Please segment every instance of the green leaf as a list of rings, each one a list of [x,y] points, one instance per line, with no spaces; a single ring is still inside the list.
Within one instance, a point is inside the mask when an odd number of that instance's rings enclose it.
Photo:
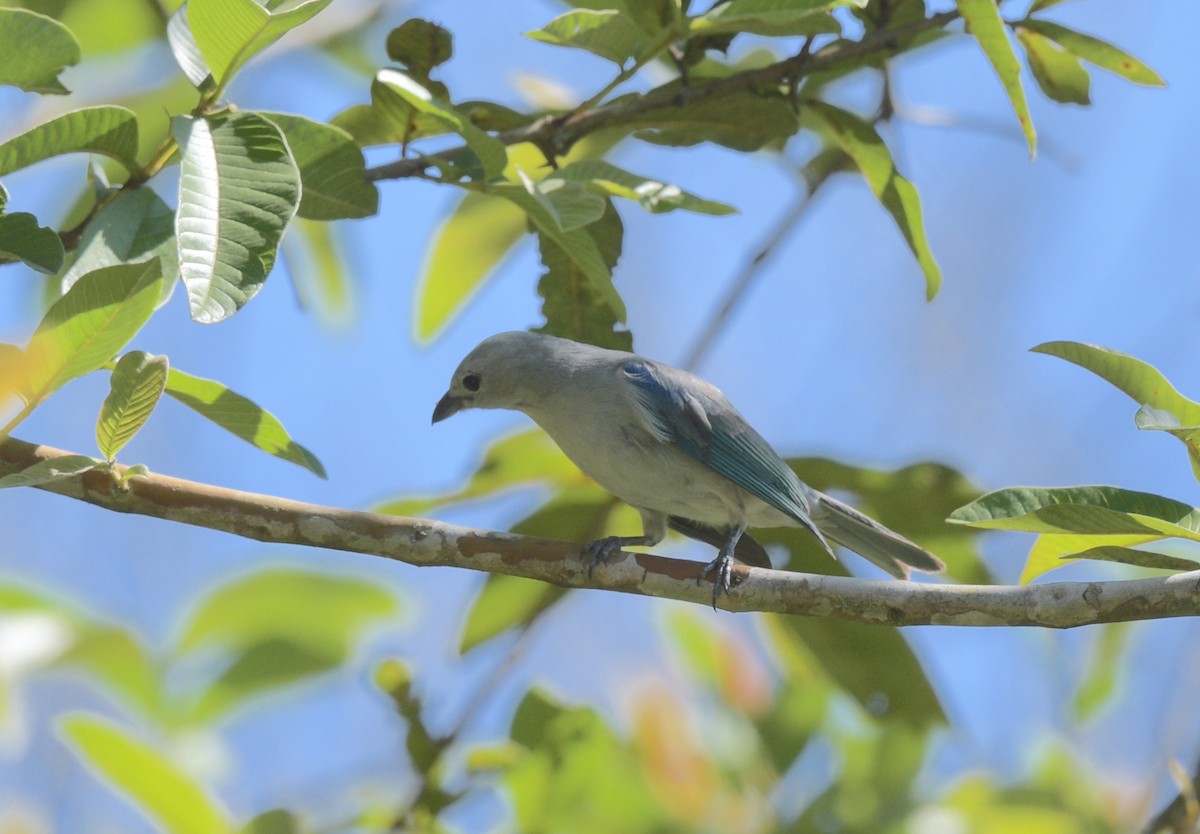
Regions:
[[[233,434],[267,453],[305,468],[322,478],[326,478],[325,468],[313,453],[293,440],[278,419],[261,407],[217,382],[187,374],[172,367],[169,371],[165,390],[167,394]]]
[[[611,313],[617,322],[623,323],[626,315],[625,305],[613,285],[611,271],[595,237],[586,228],[563,231],[555,217],[548,212],[539,201],[530,195],[522,186],[510,183],[489,185],[487,192],[509,199],[523,210],[542,237],[561,250],[575,272],[590,288]]]
[[[378,211],[378,187],[365,179],[365,161],[358,145],[347,132],[338,127],[283,113],[262,112],[258,114],[273,123],[282,131],[299,172],[302,187],[297,216],[313,220],[327,220],[368,217]]]
[[[398,95],[409,105],[419,112],[437,119],[453,132],[461,136],[469,148],[479,157],[487,180],[501,175],[507,163],[507,153],[503,143],[476,127],[465,115],[449,104],[435,99],[430,91],[408,75],[393,69],[385,68],[377,73],[376,80]]]
[[[1051,570],[1064,566],[1068,560],[1087,550],[1099,547],[1117,547],[1126,548],[1159,540],[1164,536],[1155,533],[1139,534],[1098,535],[1069,533],[1044,533],[1036,539],[1027,557],[1020,579],[1021,584],[1026,584]]]
[[[534,428],[498,440],[489,447],[482,461],[469,481],[464,487],[439,496],[424,498],[394,500],[373,507],[372,512],[409,517],[422,516],[437,507],[490,495],[502,490],[534,485],[560,486],[584,482],[585,478],[543,431]]]
[[[48,460],[44,460],[32,465],[21,471],[0,478],[0,488],[27,487],[39,486],[61,480],[70,479],[101,466],[100,462],[92,458],[80,455],[67,455]]]
[[[479,593],[475,598],[463,626],[459,647],[460,654],[464,654],[514,627],[526,625],[566,593],[563,589],[542,582],[500,574],[493,574],[488,576]]]
[[[81,152],[100,154],[114,159],[131,172],[140,170],[137,160],[138,148],[138,125],[135,113],[124,107],[109,105],[80,108],[39,125],[7,141],[0,145],[0,176],[58,155]]]
[[[419,77],[428,78],[429,72],[435,67],[449,60],[453,53],[452,34],[447,30],[431,22],[418,18],[412,18],[389,32],[386,41],[386,50],[390,59],[403,65]]]
[[[259,814],[238,830],[238,834],[301,834],[302,830],[299,819],[289,811],[281,809],[276,809]]]
[[[215,681],[194,691],[194,698],[186,717],[189,724],[209,725],[241,707],[253,698],[300,682],[335,669],[345,661],[349,646],[345,651],[313,646],[310,641],[271,637],[238,651],[235,659]],[[310,615],[319,619],[320,611],[312,610]]]
[[[1160,372],[1148,363],[1112,349],[1095,345],[1065,341],[1052,341],[1035,346],[1030,351],[1059,357],[1091,371],[1124,392],[1136,402],[1169,412],[1186,425],[1200,425],[1200,403],[1183,397]]]
[[[187,3],[178,8],[169,18],[166,29],[168,42],[177,63],[190,82],[197,88],[202,87],[211,76],[211,72],[189,27],[187,16]]]
[[[415,330],[418,339],[426,343],[439,333],[466,304],[526,231],[527,225],[525,212],[509,201],[486,193],[470,192],[455,208],[437,232],[418,285],[415,309]]]
[[[797,651],[790,643],[796,641],[813,656],[830,677],[874,715],[895,718],[913,726],[926,727],[946,720],[939,700],[911,648],[897,629],[821,618],[802,618],[767,615],[771,631],[786,651]],[[783,545],[791,554],[786,569],[846,576],[849,572],[826,554],[807,532],[793,529],[757,530],[755,536],[764,546]]]
[[[656,144],[675,146],[692,146],[706,141],[736,150],[746,152],[758,150],[768,143],[789,137],[797,131],[796,114],[787,99],[778,95],[762,95],[756,92],[746,91],[735,95],[705,98],[688,104],[657,109],[651,114],[634,114],[616,119],[613,124],[637,131],[637,138]]]
[[[1067,0],[1035,0],[1030,6],[1028,12],[1031,15],[1058,5]]]
[[[827,33],[840,34],[840,27],[828,11],[839,6],[849,5],[861,8],[868,4],[865,0],[729,0],[729,2],[716,4],[707,12],[689,21],[690,31],[697,35],[709,35],[725,33],[750,33],[767,36],[789,36],[812,35]]]
[[[115,265],[95,270],[83,276],[48,310],[31,339],[27,351],[31,358],[30,389],[34,401],[40,401],[67,382],[101,367],[122,349],[149,319],[161,295],[161,269],[157,257],[141,263]]]
[[[275,261],[276,249],[285,228],[296,212],[300,197],[299,174],[278,127],[252,112],[226,116],[197,119],[178,117],[172,122],[175,135],[183,151],[176,228],[181,274],[188,293],[191,318],[203,324],[217,323],[234,314],[260,290]]]
[[[231,825],[225,813],[206,792],[164,755],[106,720],[85,713],[74,713],[59,720],[58,728],[77,756],[167,834],[220,834],[231,831]]]
[[[305,22],[329,5],[332,0],[313,0],[273,14],[253,0],[189,0],[187,21],[196,43],[216,82],[222,85],[246,62],[291,30]]]
[[[226,584],[207,594],[186,622],[177,646],[179,651],[189,652],[208,647],[243,649],[256,647],[268,640],[289,641],[313,653],[344,657],[361,631],[373,622],[396,615],[397,603],[391,594],[367,580],[321,572],[284,568],[273,568],[256,572]]]
[[[1126,656],[1131,623],[1111,623],[1100,626],[1092,645],[1089,666],[1074,695],[1072,704],[1077,721],[1087,721],[1112,700],[1120,685],[1120,680],[1124,673],[1123,662]]]
[[[1116,546],[1106,545],[1085,550],[1064,559],[1084,559],[1116,562],[1146,568],[1182,572],[1187,572],[1200,569],[1200,561],[1172,556],[1156,552]]]
[[[316,657],[334,657],[340,661],[348,657],[361,633],[373,624],[394,617],[398,610],[395,597],[365,580],[297,570],[275,569],[262,571],[219,589],[207,599],[193,617],[181,643],[184,650],[215,646],[236,650],[249,649],[259,653],[271,641],[291,644],[291,652],[304,651]]]
[[[980,528],[1016,530],[1043,533],[1077,533],[1093,535],[1125,534],[1170,536],[1200,541],[1200,512],[1187,504],[1157,495],[1106,486],[1083,486],[1060,488],[1006,488],[989,493],[953,512],[947,520]]]
[[[168,357],[152,355],[142,351],[130,351],[117,361],[110,378],[110,392],[101,407],[96,430],[98,449],[111,462],[118,451],[126,445],[145,423],[157,404],[165,388],[168,371]]]
[[[1020,78],[1020,65],[1006,33],[1006,25],[994,0],[956,0],[958,9],[966,22],[968,31],[974,36],[999,78],[1011,103],[1025,136],[1032,158],[1036,149],[1036,135]]]
[[[81,57],[80,47],[75,37],[67,27],[50,17],[20,8],[0,8],[0,85],[14,86],[29,92],[55,94],[65,94],[69,92],[58,79],[59,74],[67,67],[77,64]]]
[[[129,630],[100,623],[88,622],[77,628],[78,635],[74,643],[58,662],[62,666],[81,670],[94,682],[103,686],[125,706],[137,710],[140,718],[155,722],[166,720],[161,670],[144,645]]]
[[[1187,447],[1194,474],[1200,481],[1200,404],[1181,395],[1159,371],[1147,363],[1109,348],[1081,343],[1062,341],[1054,341],[1035,346],[1031,351],[1057,356],[1087,369],[1114,385],[1142,405],[1134,419],[1139,429],[1165,431],[1180,439]]]
[[[59,235],[52,228],[40,226],[35,215],[23,212],[9,214],[0,214],[0,263],[20,261],[40,272],[53,275],[61,269],[65,254]]]
[[[633,334],[617,327],[621,320],[607,298],[598,291],[575,260],[545,232],[538,234],[540,256],[546,271],[539,280],[537,290],[543,300],[542,309],[545,322],[537,331],[613,349],[631,350]],[[587,235],[610,272],[615,266],[622,251],[623,225],[614,207],[608,201],[605,215],[598,221],[583,228],[579,233]]]
[[[941,285],[941,273],[926,240],[919,197],[916,188],[897,171],[887,146],[872,126],[854,114],[821,101],[810,101],[805,103],[805,109],[819,118],[836,143],[854,162],[866,179],[876,197],[893,217],[924,273],[927,299],[935,297]]]
[[[1051,40],[1028,28],[1016,27],[1015,32],[1020,43],[1024,46],[1030,69],[1040,88],[1051,100],[1061,103],[1090,104],[1090,77],[1079,58],[1062,49]]]
[[[354,105],[339,113],[331,120],[331,124],[344,130],[362,147],[379,145],[396,144],[404,145],[417,139],[444,134],[452,130],[449,124],[440,118],[418,111],[410,105],[392,88],[375,78],[370,86],[371,100],[370,105]],[[434,82],[429,82],[431,91],[439,86]]]
[[[316,313],[322,323],[334,327],[346,326],[354,317],[354,287],[332,224],[298,218],[289,227],[289,233],[283,240],[283,250],[289,273],[295,287],[301,306]]]
[[[552,173],[545,179],[558,179],[585,184],[601,193],[635,201],[644,209],[652,213],[664,213],[679,209],[710,215],[724,215],[736,213],[736,209],[726,204],[700,198],[675,186],[623,170],[603,160],[595,159],[586,159],[571,163]]]
[[[517,174],[527,193],[536,200],[544,211],[553,219],[559,230],[566,232],[576,230],[596,221],[604,214],[608,204],[604,197],[590,191],[577,183],[561,179],[548,177],[536,183],[518,168]]]
[[[62,291],[66,292],[85,274],[99,268],[158,257],[163,273],[162,293],[157,306],[164,304],[170,297],[178,276],[178,258],[175,239],[175,213],[152,189],[143,187],[121,194],[100,212],[87,226],[73,261],[62,278]]]
[[[1133,83],[1148,86],[1165,86],[1165,82],[1154,70],[1124,51],[1106,42],[1048,21],[1027,19],[1019,24],[1055,42],[1068,52],[1096,66],[1116,74]],[[1030,13],[1037,10],[1031,7]]]
[[[622,66],[631,58],[637,58],[649,41],[645,32],[629,17],[614,9],[598,10],[578,9],[564,13],[539,30],[527,32],[526,36],[542,43],[583,49]]]

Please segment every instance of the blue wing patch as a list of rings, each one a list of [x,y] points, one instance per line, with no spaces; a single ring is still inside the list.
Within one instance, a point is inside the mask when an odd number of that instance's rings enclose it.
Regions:
[[[809,505],[799,480],[769,444],[744,419],[718,390],[682,371],[638,359],[626,362],[622,369],[651,428],[665,442],[669,442],[750,493],[811,529]]]

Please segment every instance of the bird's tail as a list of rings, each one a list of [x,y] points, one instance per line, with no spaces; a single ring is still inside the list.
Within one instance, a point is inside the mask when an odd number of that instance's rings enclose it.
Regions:
[[[824,535],[835,542],[859,554],[896,578],[907,579],[910,569],[926,572],[942,572],[945,568],[944,563],[931,553],[846,504],[815,490],[811,511],[812,520]]]

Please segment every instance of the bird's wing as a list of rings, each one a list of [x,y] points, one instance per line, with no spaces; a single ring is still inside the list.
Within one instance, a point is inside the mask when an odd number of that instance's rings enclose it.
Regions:
[[[767,442],[744,419],[718,390],[684,372],[639,358],[627,361],[621,369],[634,394],[634,403],[650,431],[661,440],[670,443],[771,506],[811,528],[810,507],[798,478]]]

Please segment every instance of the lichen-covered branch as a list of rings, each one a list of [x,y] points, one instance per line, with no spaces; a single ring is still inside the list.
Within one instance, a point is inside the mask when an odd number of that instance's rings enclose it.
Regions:
[[[535,579],[566,587],[621,591],[708,605],[712,599],[711,586],[699,578],[701,563],[649,554],[627,553],[598,568],[590,580],[577,544],[472,529],[423,519],[402,518],[328,507],[239,491],[156,474],[129,479],[126,490],[107,471],[93,470],[82,475],[43,484],[40,488],[114,511],[138,514],[221,531],[261,541],[304,545],[379,556],[418,566],[458,567]],[[736,566],[732,592],[721,596],[721,607],[731,611],[762,611],[892,625],[1032,626],[1066,628],[1099,623],[1200,615],[1200,571],[1142,580],[1055,583],[1027,586],[965,586],[835,577]],[[70,453],[10,438],[0,443],[0,477]]]

